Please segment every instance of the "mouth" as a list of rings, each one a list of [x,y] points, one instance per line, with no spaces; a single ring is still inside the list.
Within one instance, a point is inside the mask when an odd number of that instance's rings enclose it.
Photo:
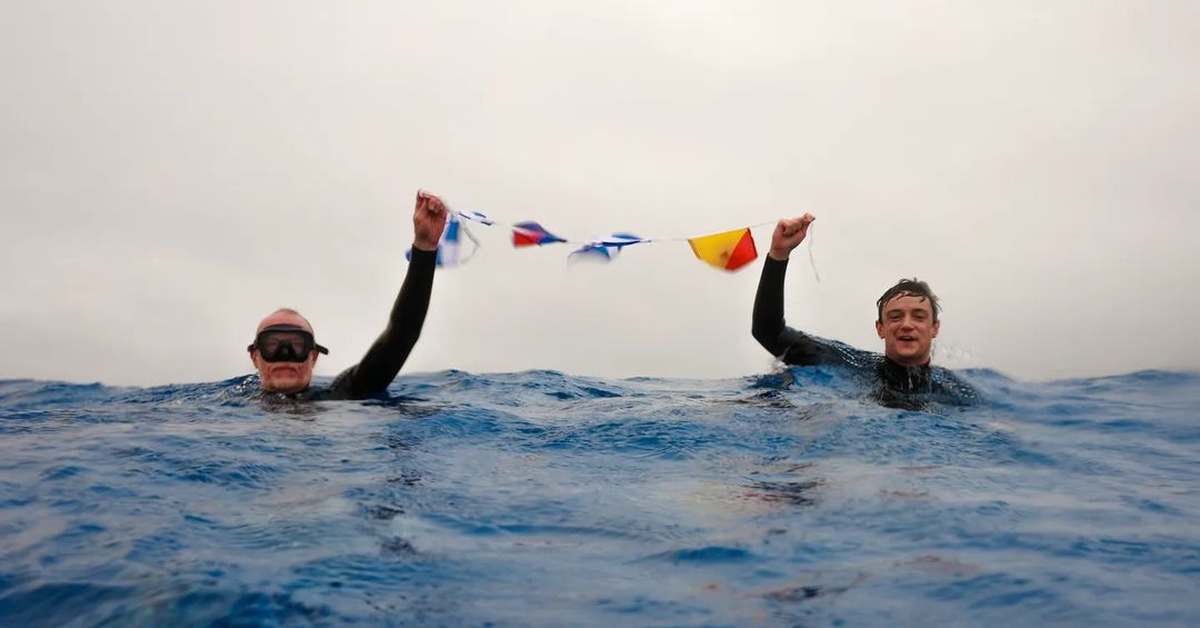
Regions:
[[[902,336],[897,336],[897,340],[901,342],[917,342],[918,338],[914,336],[910,335],[900,335]]]

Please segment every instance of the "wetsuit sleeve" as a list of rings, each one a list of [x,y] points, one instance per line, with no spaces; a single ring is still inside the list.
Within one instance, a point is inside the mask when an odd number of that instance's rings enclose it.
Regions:
[[[784,317],[784,280],[788,262],[776,260],[767,255],[756,295],[753,312],[752,335],[767,351],[789,365],[811,365],[842,362],[840,354],[821,340],[787,326]]]
[[[360,362],[337,377],[332,387],[345,395],[357,398],[369,396],[383,392],[394,379],[410,354],[420,335],[429,305],[436,263],[437,253],[419,250],[414,247],[406,276],[392,309],[386,329],[375,341]]]

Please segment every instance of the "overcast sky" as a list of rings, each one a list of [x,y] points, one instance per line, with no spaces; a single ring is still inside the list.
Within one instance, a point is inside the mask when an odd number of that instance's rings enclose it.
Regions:
[[[802,249],[787,277],[787,321],[795,327],[878,351],[873,301],[902,275],[925,278],[944,300],[943,326],[935,360],[952,367],[985,366],[1025,380],[1120,373],[1147,368],[1200,369],[1200,246],[1200,2],[1111,0],[771,2],[681,0],[474,2],[30,2],[0,1],[0,257],[8,278],[0,298],[0,376],[139,385],[220,380],[253,370],[244,349],[259,319],[278,306],[299,308],[331,351],[317,366],[327,376],[355,363],[381,329],[406,269],[413,196],[419,186],[506,222],[534,220],[574,240],[627,230],[648,237],[695,236],[812,211],[819,284]],[[548,368],[580,375],[722,377],[769,371],[772,359],[749,336],[750,316],[761,260],[734,275],[706,267],[680,242],[631,246],[610,266],[567,266],[568,246],[513,250],[504,229],[474,228],[483,245],[469,265],[437,273],[429,321],[405,372],[453,368],[479,372]],[[761,253],[769,247],[770,227],[754,230]]]

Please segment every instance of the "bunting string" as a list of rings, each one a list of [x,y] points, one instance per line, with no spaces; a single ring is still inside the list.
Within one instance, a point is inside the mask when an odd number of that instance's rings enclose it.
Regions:
[[[599,262],[611,262],[626,246],[660,242],[688,242],[695,256],[700,260],[718,269],[733,272],[739,270],[757,258],[758,254],[751,229],[772,225],[775,221],[762,222],[728,231],[697,236],[644,238],[627,232],[616,232],[586,241],[563,238],[549,231],[538,222],[530,221],[511,223],[495,220],[480,211],[449,209],[449,216],[438,247],[438,266],[448,268],[456,267],[474,256],[481,244],[464,223],[470,222],[490,227],[497,226],[509,229],[512,234],[512,243],[515,248],[561,244],[579,246],[567,256],[570,262],[594,261]],[[812,235],[810,231],[808,256],[816,281],[820,281],[812,249]],[[464,236],[472,243],[471,251],[464,257],[462,242]]]

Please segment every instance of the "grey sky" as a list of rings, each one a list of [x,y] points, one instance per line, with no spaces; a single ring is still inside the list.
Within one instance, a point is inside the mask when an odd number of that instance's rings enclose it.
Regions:
[[[419,186],[437,192],[455,207],[485,211],[502,221],[536,220],[578,240],[624,229],[647,237],[699,235],[812,211],[819,284],[801,251],[788,272],[787,314],[793,326],[875,350],[873,300],[902,275],[927,279],[945,302],[938,362],[952,366],[988,366],[1022,378],[1084,376],[1153,367],[1200,369],[1197,230],[1200,216],[1200,3],[1188,1],[862,2],[288,2],[0,2],[0,63],[6,94],[0,101],[0,254],[9,278],[0,306],[0,376],[132,384],[217,380],[252,370],[244,351],[258,319],[279,305],[304,311],[331,352],[317,369],[328,376],[356,361],[379,331],[406,267],[413,195]],[[734,275],[707,268],[681,243],[634,246],[606,267],[567,267],[567,246],[513,251],[505,231],[479,227],[483,247],[467,267],[438,273],[426,331],[405,371],[556,369],[578,374],[718,377],[767,371],[771,360],[748,334],[759,262]],[[771,229],[754,233],[764,253]]]

